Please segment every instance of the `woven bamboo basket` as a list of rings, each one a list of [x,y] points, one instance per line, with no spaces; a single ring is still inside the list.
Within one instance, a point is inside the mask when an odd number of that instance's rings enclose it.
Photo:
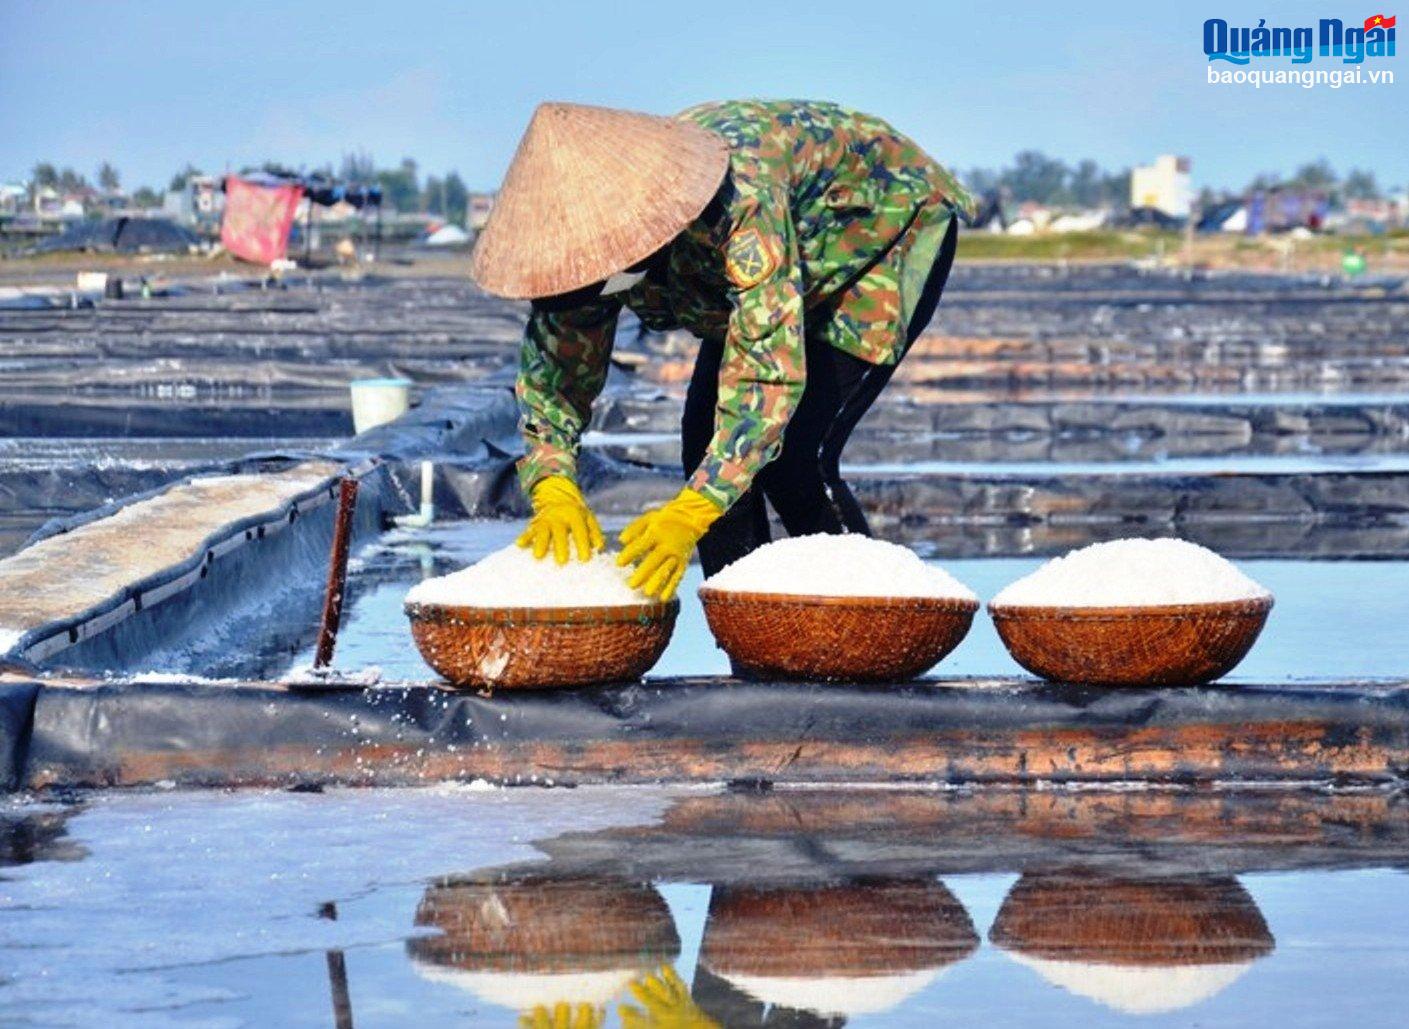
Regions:
[[[1047,680],[1108,686],[1187,686],[1208,683],[1227,674],[1244,658],[1260,634],[1272,607],[1272,597],[1202,604],[1137,607],[1089,608],[988,605],[999,635],[1016,661],[1032,673]]]
[[[679,609],[678,601],[631,606],[554,608],[481,608],[413,603],[406,604],[412,635],[424,660],[455,687],[521,689],[587,685],[638,679],[655,664],[669,642]]]
[[[768,888],[717,886],[712,896],[700,958],[718,973],[774,976],[842,975],[864,976],[946,966],[960,961],[977,949],[980,940],[963,905],[939,881],[869,881],[863,885]]]
[[[675,958],[680,946],[668,906],[654,887],[578,877],[562,879],[542,877],[510,882],[447,881],[428,887],[417,910],[414,925],[442,930],[438,935],[412,938],[407,947],[414,958],[430,964],[474,970],[553,973],[602,970],[634,966],[648,968]]]
[[[699,591],[710,630],[738,672],[752,676],[843,682],[909,680],[933,667],[964,639],[979,605],[974,601],[953,599],[825,597],[728,591],[705,587]]]
[[[994,945],[1045,959],[1159,967],[1245,962],[1267,955],[1276,945],[1264,919],[1249,893],[1233,877],[1149,879],[1121,879],[1085,874],[1024,874],[1005,899],[989,933]]]

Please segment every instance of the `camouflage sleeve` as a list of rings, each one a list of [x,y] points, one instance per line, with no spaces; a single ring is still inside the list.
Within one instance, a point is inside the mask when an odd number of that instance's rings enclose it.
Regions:
[[[726,246],[725,269],[731,285],[732,307],[720,370],[714,432],[705,456],[689,480],[690,487],[727,509],[748,489],[758,471],[776,457],[781,447],[784,430],[803,392],[805,377],[802,285],[795,234],[786,191],[781,187],[742,195],[732,211],[731,235]]]
[[[535,305],[528,321],[522,346],[516,392],[520,410],[520,430],[528,450],[518,464],[519,481],[526,494],[543,477],[558,474],[574,477],[580,438],[590,418],[592,404],[604,386],[621,300],[605,298],[568,310],[551,311]]]

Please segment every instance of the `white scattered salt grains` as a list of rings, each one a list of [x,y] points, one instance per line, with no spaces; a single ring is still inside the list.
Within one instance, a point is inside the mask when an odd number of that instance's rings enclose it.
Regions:
[[[1090,545],[1048,562],[1033,573],[1008,585],[993,600],[994,605],[1104,607],[1207,603],[1268,597],[1271,593],[1214,551],[1184,540],[1167,538],[1159,539],[1123,539]]]
[[[837,535],[819,534],[782,539],[768,544],[721,570],[705,581],[705,586],[735,592],[764,592],[817,596],[868,597],[920,597],[977,600],[974,592],[940,568],[927,564],[908,548],[857,534]]]
[[[630,569],[616,567],[614,554],[600,553],[585,563],[574,558],[565,565],[558,565],[551,556],[544,560],[535,559],[529,550],[512,545],[489,555],[473,565],[452,574],[423,581],[411,589],[406,598],[408,602],[476,607],[525,607],[634,606],[647,602],[647,598],[627,585]]]

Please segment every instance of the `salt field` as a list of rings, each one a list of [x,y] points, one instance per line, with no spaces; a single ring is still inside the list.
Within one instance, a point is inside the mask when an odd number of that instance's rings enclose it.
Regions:
[[[167,297],[0,313],[0,341],[24,388],[0,408],[0,544],[17,553],[0,618],[17,670],[0,684],[0,779],[15,789],[0,809],[0,1023],[56,1025],[514,1025],[575,1000],[613,1027],[643,977],[668,966],[683,985],[674,1003],[724,1026],[1395,1025],[1408,958],[1403,773],[1408,757],[1409,418],[1398,293],[1314,279],[984,267],[956,272],[941,329],[858,431],[843,464],[880,539],[908,546],[986,601],[1054,556],[1104,539],[1179,536],[1215,550],[1277,598],[1265,630],[1230,676],[1207,686],[1107,690],[1027,676],[981,609],[960,645],[918,681],[863,685],[738,681],[708,628],[690,565],[671,643],[643,682],[526,692],[445,689],[411,643],[404,603],[410,590],[514,544],[528,512],[512,480],[517,415],[509,393],[522,310],[441,278],[296,282],[274,292],[201,282]],[[609,540],[639,511],[677,491],[682,388],[668,373],[680,345],[625,324],[579,474]],[[331,668],[313,672],[341,481],[356,476],[346,597]],[[352,438],[345,382],[363,376],[411,378],[417,406],[395,423]],[[420,509],[423,462],[431,463],[428,525],[395,523]],[[81,372],[100,339],[108,375]]]
[[[0,3],[0,737],[0,1029],[1399,1029],[1409,1015],[1409,199],[1393,14],[1292,3],[1267,11],[1036,4],[868,12],[837,0],[773,5],[398,4],[375,13],[318,6]],[[943,46],[942,61],[903,61],[909,37]]]
[[[415,790],[237,794],[164,792],[87,797],[68,805],[7,805],[0,813],[0,1022],[21,1025],[398,1025],[407,1022],[513,1026],[536,1007],[590,996],[613,1026],[631,977],[672,966],[697,1009],[724,1026],[930,1026],[942,1021],[1018,1026],[1083,1025],[1400,1025],[1402,984],[1409,967],[1409,880],[1404,873],[1404,822],[1386,796],[1116,794],[970,795],[907,791],[732,793],[706,788],[499,790],[461,785]],[[491,941],[484,934],[495,903],[512,913]],[[1061,889],[1078,909],[1044,906],[1049,888]]]

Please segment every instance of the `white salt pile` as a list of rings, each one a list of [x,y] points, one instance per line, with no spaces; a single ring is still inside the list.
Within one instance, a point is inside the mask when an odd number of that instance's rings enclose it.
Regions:
[[[1031,574],[1008,585],[992,600],[993,605],[1099,607],[1140,606],[1207,603],[1270,597],[1269,592],[1215,552],[1186,540],[1168,539],[1123,539],[1091,545],[1050,561]]]
[[[587,562],[572,560],[560,566],[551,558],[537,561],[529,550],[514,545],[495,552],[469,567],[448,575],[423,581],[411,589],[406,597],[407,602],[475,607],[518,607],[635,606],[648,602],[648,598],[627,586],[630,570],[615,565],[615,555],[600,553]]]
[[[926,564],[910,549],[857,534],[837,535],[818,534],[777,540],[734,562],[705,581],[706,586],[726,591],[777,593],[795,595],[853,597],[917,597],[976,600],[974,592],[940,568]]]

